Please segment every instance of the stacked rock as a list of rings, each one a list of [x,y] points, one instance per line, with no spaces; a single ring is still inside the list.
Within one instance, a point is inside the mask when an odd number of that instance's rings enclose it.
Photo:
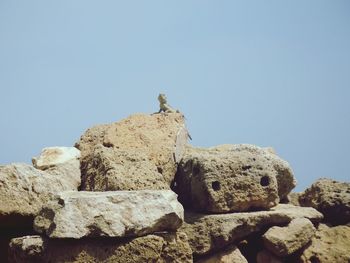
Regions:
[[[252,145],[223,145],[206,149],[193,147],[187,144],[188,135],[183,114],[176,112],[153,114],[137,114],[115,123],[95,126],[86,131],[74,147],[54,147],[44,149],[38,158],[33,158],[33,166],[25,164],[13,164],[0,166],[0,228],[3,233],[0,239],[0,256],[2,262],[35,262],[221,262],[349,262],[350,256],[346,248],[350,244],[349,221],[349,184],[323,180],[318,182],[301,194],[291,193],[296,183],[291,167],[270,148],[262,148]]]

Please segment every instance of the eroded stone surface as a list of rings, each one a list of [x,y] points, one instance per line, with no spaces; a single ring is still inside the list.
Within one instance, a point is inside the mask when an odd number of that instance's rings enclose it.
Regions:
[[[319,211],[323,214],[325,218],[325,222],[329,222],[336,225],[341,224],[345,224],[350,222],[350,183],[342,182],[335,181],[330,179],[319,179],[309,188],[304,191],[299,197],[299,201],[302,206],[308,206],[313,207]]]
[[[237,247],[234,246],[229,248],[215,254],[204,259],[199,259],[201,260],[196,261],[196,263],[248,263],[248,262]]]
[[[311,239],[314,235],[316,230],[313,225],[311,221],[306,218],[296,218],[289,223],[287,227],[281,227],[275,226],[269,229],[263,236],[264,243],[265,247],[279,257],[283,257],[288,256],[294,253],[302,248],[309,243]]]
[[[36,216],[44,204],[55,194],[62,191],[73,190],[77,190],[80,184],[80,165],[78,160],[71,160],[71,161],[51,167],[45,171],[38,170],[30,165],[17,163],[8,165],[0,166],[0,226],[14,226],[19,225],[32,224],[33,217]]]
[[[268,150],[251,145],[222,145],[216,147],[204,149],[188,147],[183,159],[180,163],[175,181],[177,185],[173,188],[179,195],[179,199],[185,206],[190,207],[198,211],[217,213],[236,211],[245,211],[255,208],[267,209],[274,206],[289,193],[296,183],[291,169],[287,163]]]
[[[307,218],[315,223],[321,221],[323,217],[318,211],[312,208],[291,206],[291,205],[280,204],[269,211],[249,212],[208,215],[193,213],[185,213],[185,221],[180,229],[187,234],[192,249],[195,255],[202,255],[217,251],[218,251],[226,246],[244,238],[251,234],[262,230],[262,229],[270,226],[287,224],[292,220],[296,218]]]
[[[41,170],[45,170],[51,167],[53,167],[70,161],[79,159],[80,157],[80,152],[77,148],[73,147],[48,147],[43,149],[39,157],[33,157],[32,160],[34,167]]]
[[[155,232],[170,231],[174,231],[182,225],[183,217],[183,207],[177,200],[176,194],[169,190],[142,190],[138,191],[91,192],[63,192],[58,195],[50,202],[45,205],[34,221],[34,229],[39,233],[43,233],[52,238],[75,238],[104,236],[113,237],[140,236]]]
[[[82,190],[92,190],[96,191],[115,190],[158,189],[164,189],[164,185],[169,189],[175,175],[177,167],[177,162],[181,159],[188,137],[183,115],[180,113],[164,113],[151,115],[143,114],[137,114],[115,123],[96,126],[86,131],[76,145],[81,150],[82,174]],[[96,146],[99,144],[111,149],[104,149],[100,147],[96,150]],[[121,162],[124,167],[122,168],[118,167]]]
[[[155,190],[166,189],[170,189],[170,185],[166,182],[154,163],[150,162],[148,157],[144,152],[130,149],[126,151],[116,149],[97,144],[92,153],[85,158],[86,165],[89,175],[85,179],[85,190],[138,190],[151,189]]]
[[[9,261],[19,263],[36,262],[70,262],[75,263],[98,262],[128,263],[143,262],[167,262],[188,263],[192,262],[192,251],[188,244],[186,235],[183,233],[165,233],[163,234],[149,235],[132,239],[127,239],[121,240],[109,238],[101,239],[102,238],[91,239],[71,240],[49,239],[38,236],[29,236],[12,239],[10,246],[10,256]]]
[[[334,262],[350,262],[350,227],[344,226],[329,227],[321,223],[314,237],[312,238],[310,246],[306,248],[300,258],[300,262],[308,263],[311,262],[325,263]]]

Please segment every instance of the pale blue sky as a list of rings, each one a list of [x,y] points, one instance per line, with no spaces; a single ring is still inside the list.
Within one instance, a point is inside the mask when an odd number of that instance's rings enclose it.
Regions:
[[[246,143],[274,147],[279,155],[291,164],[299,184],[296,190],[303,190],[319,177],[328,177],[349,182],[350,141],[350,1],[344,1],[115,1],[62,0],[58,1],[12,1],[0,0],[0,119],[1,123],[0,142],[0,163],[28,162],[44,147],[58,145],[72,145],[88,127],[102,123],[117,121],[133,113],[142,112],[150,113],[158,110],[157,96],[159,92],[165,92],[173,106],[180,109],[187,116],[187,124],[196,146],[211,146],[227,143]]]

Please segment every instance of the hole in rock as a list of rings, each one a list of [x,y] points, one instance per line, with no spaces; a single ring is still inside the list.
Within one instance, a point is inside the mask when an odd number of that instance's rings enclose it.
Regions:
[[[212,188],[215,192],[216,191],[220,190],[221,186],[220,187],[220,182],[216,181],[213,181],[212,184]]]
[[[320,261],[316,256],[312,256],[310,259],[310,262],[313,263],[320,263]]]
[[[270,182],[270,180],[268,176],[263,176],[262,178],[261,176],[260,182],[261,186],[268,186]]]
[[[163,169],[161,167],[157,167],[157,169],[158,173],[163,174]]]
[[[250,165],[246,165],[242,167],[243,170],[247,170],[252,168],[252,166]]]

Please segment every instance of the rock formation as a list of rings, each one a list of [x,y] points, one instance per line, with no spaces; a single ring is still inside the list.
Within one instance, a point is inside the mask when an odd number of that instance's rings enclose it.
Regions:
[[[349,184],[326,180],[318,181],[302,193],[291,193],[296,181],[290,165],[279,157],[271,147],[265,148],[244,144],[223,145],[210,148],[196,148],[189,145],[184,115],[177,111],[156,114],[136,114],[115,123],[94,126],[84,133],[74,147],[51,147],[43,149],[41,155],[33,158],[33,165],[23,164],[0,165],[0,262],[156,262],[177,263],[254,262],[262,263],[283,262],[350,262],[350,230],[349,221]]]
[[[323,213],[325,218],[325,222],[330,223],[336,225],[342,224],[346,224],[350,222],[350,183],[343,183],[328,179],[321,179],[314,183],[311,187],[305,190],[299,197],[299,201],[302,206],[308,206],[313,207]]]
[[[157,189],[169,189],[174,178],[177,167],[177,162],[181,160],[184,151],[188,136],[184,121],[183,115],[179,113],[168,113],[151,115],[141,114],[133,115],[128,118],[116,123],[92,127],[83,134],[80,140],[76,145],[81,151],[82,183],[81,189],[92,191]]]
[[[143,190],[139,191],[92,192],[80,191],[62,192],[44,206],[34,220],[34,228],[38,233],[42,233],[52,238],[74,238],[106,236],[109,237],[119,237],[142,236],[151,233],[169,231],[174,231],[182,225],[184,211],[182,206],[177,200],[176,194],[169,190]]]
[[[187,207],[191,207],[197,211],[217,213],[246,211],[258,208],[261,209],[267,209],[278,204],[280,199],[285,198],[295,185],[295,180],[291,169],[287,163],[269,151],[252,145],[224,145],[207,149],[194,148],[188,147],[185,155],[179,165],[177,176],[175,180],[176,186],[175,190],[179,195],[179,200]]]

